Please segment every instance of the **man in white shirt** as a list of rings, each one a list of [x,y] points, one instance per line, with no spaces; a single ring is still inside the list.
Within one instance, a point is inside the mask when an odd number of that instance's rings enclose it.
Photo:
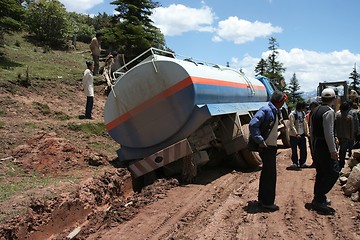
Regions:
[[[305,115],[305,111],[306,105],[304,102],[298,102],[296,105],[296,109],[290,113],[289,117],[290,123],[290,132],[289,130],[291,149],[292,149],[292,153],[291,157],[292,163],[291,167],[294,168],[301,167],[303,168],[308,166],[305,164],[307,157],[307,152],[306,137],[309,137],[308,125],[306,121]],[[298,152],[297,148],[299,148],[300,154],[300,159],[298,156]]]
[[[94,62],[92,61],[88,61],[86,62],[87,68],[84,72],[83,78],[83,82],[84,92],[87,98],[86,105],[85,114],[85,118],[90,119],[92,119],[92,113],[94,97],[94,89],[93,78]]]

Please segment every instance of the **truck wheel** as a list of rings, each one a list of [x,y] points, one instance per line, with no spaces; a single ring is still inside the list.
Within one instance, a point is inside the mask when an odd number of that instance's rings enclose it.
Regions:
[[[141,191],[144,186],[144,178],[145,177],[141,176],[137,178],[133,178],[132,181],[132,187],[134,192],[141,192]]]
[[[243,159],[247,162],[249,166],[255,168],[259,167],[262,163],[261,159],[258,153],[256,152],[251,152],[246,148],[241,150],[241,154]],[[243,136],[246,143],[246,144],[248,143],[248,139],[250,135],[249,130],[248,124],[243,124],[242,127]]]
[[[137,178],[133,178],[132,181],[133,191],[136,192],[141,192],[142,188],[149,185],[153,184],[156,181],[157,177],[156,172],[154,171],[146,174]]]
[[[188,155],[190,156],[187,156],[182,159],[183,161],[182,179],[184,183],[193,183],[195,182],[195,178],[197,175],[197,166],[195,162],[194,161],[194,156],[192,155]]]
[[[231,162],[230,166],[233,167],[242,169],[246,169],[250,167],[249,166],[247,162],[246,162],[242,156],[240,151],[235,153],[230,156],[231,158]]]
[[[283,120],[284,122],[284,128],[282,130],[281,135],[281,139],[284,146],[285,147],[291,147],[290,140],[290,132],[289,134],[290,128],[290,120]]]

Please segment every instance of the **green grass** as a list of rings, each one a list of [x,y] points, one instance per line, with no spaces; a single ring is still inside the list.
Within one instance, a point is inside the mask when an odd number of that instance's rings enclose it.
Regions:
[[[55,114],[55,118],[59,120],[69,120],[70,118],[70,116],[62,112],[55,111],[54,114]]]
[[[69,130],[76,131],[80,131],[90,135],[101,136],[105,136],[107,135],[104,123],[89,123],[77,124],[72,122],[67,124],[67,126]]]
[[[51,112],[49,106],[47,104],[43,104],[38,102],[33,102],[32,104],[34,108],[40,111],[40,113],[42,113],[44,115],[49,115]]]
[[[0,129],[5,127],[6,123],[4,121],[0,121]]]
[[[43,188],[52,185],[62,182],[76,181],[78,179],[74,176],[55,177],[47,176],[43,176],[39,174],[35,173],[26,173],[18,166],[11,162],[3,162],[0,177],[0,201],[3,201],[9,199],[13,196],[23,192],[31,189],[31,190]]]
[[[33,129],[37,129],[38,128],[37,124],[36,124],[32,122],[25,122],[24,125],[29,128]]]
[[[83,72],[86,67],[85,62],[91,58],[89,52],[81,53],[88,50],[88,44],[78,42],[77,45],[80,49],[75,52],[79,53],[51,50],[47,52],[41,47],[35,46],[31,43],[27,41],[26,36],[21,34],[15,34],[13,35],[5,35],[4,44],[0,48],[0,84],[3,85],[4,83],[9,81],[18,82],[26,79],[26,73],[28,66],[29,68],[30,83],[36,84],[36,82],[51,79],[57,79],[60,81],[67,83],[74,83],[81,78]]]

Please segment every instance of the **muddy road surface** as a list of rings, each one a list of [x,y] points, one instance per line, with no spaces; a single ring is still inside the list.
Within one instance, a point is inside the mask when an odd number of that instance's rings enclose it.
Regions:
[[[222,169],[213,169],[204,173],[198,178],[197,183],[172,188],[156,201],[144,207],[131,219],[105,229],[100,228],[95,232],[88,235],[85,239],[215,239],[360,239],[360,204],[344,196],[338,182],[328,196],[332,202],[331,206],[336,211],[334,215],[322,215],[311,209],[310,205],[312,198],[315,169],[309,168],[296,171],[286,169],[290,164],[290,149],[280,149],[278,155],[278,163],[277,170],[278,174],[276,202],[280,207],[280,211],[272,212],[267,212],[258,207],[256,200],[260,171],[252,172],[241,172]],[[310,157],[306,163],[311,164]]]
[[[219,167],[201,171],[194,184],[181,185],[176,179],[158,179],[152,184],[143,188],[141,192],[133,192],[130,173],[125,169],[118,169],[112,166],[105,167],[98,174],[70,190],[68,185],[58,190],[61,194],[51,199],[31,199],[26,212],[15,217],[0,226],[0,239],[117,239],[131,240],[158,239],[190,240],[207,239],[336,239],[360,240],[360,204],[343,195],[341,187],[338,182],[327,196],[332,200],[331,206],[335,211],[335,215],[323,215],[311,209],[315,173],[315,169],[288,170],[291,150],[280,148],[278,152],[276,202],[280,207],[279,211],[269,212],[259,207],[256,201],[260,171],[245,172]],[[16,201],[1,204],[2,211],[7,208],[12,208],[17,205]],[[83,174],[87,171],[79,169],[76,174]],[[306,163],[311,163],[310,157]]]

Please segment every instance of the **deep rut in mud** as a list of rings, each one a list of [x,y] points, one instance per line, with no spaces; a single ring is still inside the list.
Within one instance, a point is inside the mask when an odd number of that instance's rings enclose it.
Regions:
[[[278,158],[278,179],[276,200],[281,209],[276,212],[268,212],[261,209],[256,202],[257,196],[258,180],[260,172],[223,172],[214,170],[208,172],[199,179],[197,183],[176,187],[168,191],[167,196],[142,209],[132,220],[123,223],[118,226],[95,233],[88,239],[360,239],[360,206],[344,196],[338,183],[328,196],[333,200],[332,207],[337,210],[334,216],[328,216],[322,215],[308,208],[312,198],[315,169],[303,169],[299,171],[290,171],[285,169],[290,163],[290,149],[281,149]]]
[[[224,168],[212,169],[202,172],[195,184],[180,185],[176,179],[168,180],[161,179],[146,187],[139,193],[133,193],[131,189],[131,178],[128,172],[122,169],[115,169],[104,172],[100,177],[90,180],[75,192],[48,202],[35,202],[25,218],[15,219],[2,229],[2,236],[8,239],[16,238],[27,239],[155,239],[350,239],[360,239],[360,208],[359,204],[344,196],[338,182],[328,196],[332,201],[332,207],[337,210],[334,216],[321,215],[308,208],[312,198],[315,169],[303,169],[299,171],[290,171],[286,169],[290,161],[290,149],[280,149],[278,157],[278,174],[276,202],[280,206],[280,210],[275,212],[267,212],[260,208],[256,201],[260,171],[250,172],[240,172]]]

